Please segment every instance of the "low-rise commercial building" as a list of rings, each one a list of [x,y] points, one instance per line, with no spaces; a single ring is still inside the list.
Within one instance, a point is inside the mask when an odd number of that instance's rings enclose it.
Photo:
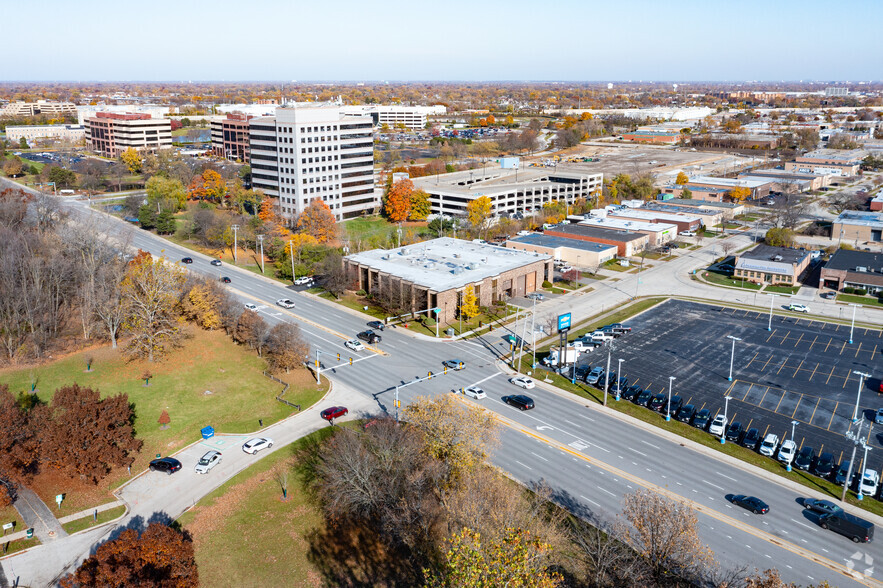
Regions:
[[[733,277],[760,284],[780,284],[794,286],[798,284],[800,277],[809,265],[811,258],[811,251],[759,245],[751,250],[737,255]]]
[[[846,287],[864,289],[869,293],[876,294],[883,293],[883,254],[879,253],[838,249],[831,257],[821,270],[819,287],[840,291]]]
[[[398,128],[406,128],[414,130],[420,130],[426,128],[429,116],[446,114],[447,110],[444,105],[422,106],[380,105],[354,105],[342,107],[343,112],[349,115],[371,116],[376,126],[385,126],[391,129]]]
[[[730,220],[744,213],[746,207],[740,203],[719,202],[677,198],[670,194],[660,194],[655,201],[647,204],[655,207],[660,204],[665,206],[672,205],[680,207],[702,209],[706,208],[720,211],[724,219]]]
[[[79,143],[85,140],[85,127],[78,125],[37,125],[35,126],[6,126],[6,134],[7,140],[16,144],[20,142],[22,138],[31,145],[37,141],[44,140],[51,140],[68,141],[74,143]]]
[[[883,211],[883,190],[870,200],[869,205],[870,211],[875,212]]]
[[[649,236],[643,233],[628,231],[621,231],[577,224],[560,224],[544,231],[546,235],[616,246],[618,255],[622,257],[630,257],[638,254],[649,246]]]
[[[6,105],[0,110],[0,118],[9,118],[43,116],[58,118],[77,115],[77,108],[75,104],[68,102],[56,102],[43,100],[39,100],[35,102],[13,102]]]
[[[563,262],[578,268],[597,267],[617,256],[617,246],[586,241],[557,237],[547,234],[533,233],[507,240],[504,246],[514,249],[550,255],[554,260]]]
[[[250,153],[249,144],[249,120],[254,117],[240,113],[229,113],[223,118],[211,121],[211,142],[214,155],[230,160],[248,162]]]
[[[863,211],[844,211],[832,224],[832,238],[842,242],[866,243],[871,242],[881,242],[883,233],[883,213]]]
[[[849,177],[854,176],[858,173],[862,159],[867,155],[864,150],[819,149],[794,158],[794,162],[786,162],[785,170],[791,172],[822,174]]]
[[[138,151],[153,151],[172,146],[171,123],[166,119],[153,119],[148,114],[98,112],[94,117],[86,120],[85,131],[86,142],[89,148],[106,157],[115,158],[131,147]]]
[[[727,217],[724,210],[707,207],[699,207],[681,206],[658,201],[648,201],[646,205],[638,210],[686,216],[698,218],[701,226],[712,227],[722,223]]]
[[[623,140],[642,143],[659,144],[665,144],[670,145],[677,144],[681,137],[681,132],[644,130],[637,130],[639,131],[624,133],[621,135]]]
[[[96,105],[80,105],[76,107],[76,114],[78,118],[78,123],[84,126],[86,120],[94,117],[100,112],[122,114],[132,113],[148,115],[150,118],[159,119],[167,118],[171,114],[177,112],[177,107],[168,105],[146,104],[98,104]]]
[[[483,196],[490,198],[495,216],[513,216],[538,211],[547,203],[560,200],[572,205],[579,198],[591,198],[593,194],[601,192],[604,174],[580,172],[560,166],[556,169],[532,168],[522,170],[497,167],[470,170],[437,176],[429,176],[412,180],[416,189],[424,190],[430,195],[431,213],[450,216],[467,217],[467,204]]]
[[[575,224],[617,231],[632,231],[648,235],[648,246],[661,246],[675,239],[679,231],[677,225],[669,223],[653,222],[624,217],[620,218],[609,215],[605,218],[597,218],[591,217],[580,220]]]
[[[347,275],[354,287],[380,298],[392,296],[406,312],[414,313],[439,308],[437,319],[445,324],[457,318],[464,293],[471,285],[479,305],[488,306],[497,301],[528,294],[537,290],[543,281],[552,279],[552,257],[546,254],[522,251],[445,237],[390,250],[378,249],[346,256],[343,261]]]
[[[774,169],[764,169],[760,170],[755,170],[739,175],[739,179],[761,179],[768,178],[773,181],[772,191],[784,193],[806,192],[819,189],[830,185],[831,176],[828,174],[822,174],[791,172],[786,170]]]
[[[608,218],[615,218],[630,221],[642,221],[650,223],[663,223],[667,225],[674,225],[676,228],[676,232],[689,231],[695,231],[702,225],[702,221],[700,217],[694,214],[674,213],[666,212],[656,209],[649,208],[631,209],[627,208],[613,211],[608,213]]]

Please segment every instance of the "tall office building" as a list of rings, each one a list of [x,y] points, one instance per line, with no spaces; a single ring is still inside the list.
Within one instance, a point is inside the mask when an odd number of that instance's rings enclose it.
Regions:
[[[275,117],[252,118],[249,122],[250,160],[253,187],[262,189],[265,194],[279,198],[281,213],[290,218],[299,215],[313,199],[319,198],[327,204],[338,220],[353,218],[379,205],[374,195],[372,120],[370,116],[346,116],[337,105],[308,104],[277,108]]]
[[[153,119],[148,114],[99,112],[93,117],[85,120],[85,135],[87,146],[104,157],[115,158],[130,147],[139,151],[154,150],[172,147],[171,124],[170,119]]]

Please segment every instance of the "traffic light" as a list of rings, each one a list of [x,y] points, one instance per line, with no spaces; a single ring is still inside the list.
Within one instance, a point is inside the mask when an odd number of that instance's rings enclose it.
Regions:
[[[428,378],[432,378],[433,376],[433,374],[430,370],[428,373]]]
[[[337,361],[340,361],[341,357],[340,353],[337,353]]]
[[[319,361],[320,360],[316,359],[315,363],[317,370],[319,367]]]
[[[443,373],[446,375],[447,374],[447,370],[448,370],[447,366],[445,366],[444,369]]]
[[[349,364],[351,365],[353,364],[353,360],[351,356],[349,359]]]

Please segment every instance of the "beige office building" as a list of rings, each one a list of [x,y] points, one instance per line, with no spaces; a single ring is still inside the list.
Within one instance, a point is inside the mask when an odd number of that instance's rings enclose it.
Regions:
[[[147,114],[99,112],[93,117],[86,120],[86,143],[92,150],[105,157],[116,158],[130,147],[139,151],[151,151],[172,147],[171,122],[167,119],[153,119]]]

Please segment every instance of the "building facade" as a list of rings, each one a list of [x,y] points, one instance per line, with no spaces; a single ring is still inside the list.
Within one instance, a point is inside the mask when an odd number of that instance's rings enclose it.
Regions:
[[[827,288],[839,291],[846,287],[864,289],[870,294],[878,294],[883,293],[883,254],[869,252],[838,249],[821,270],[819,288]]]
[[[151,151],[172,147],[171,122],[167,119],[153,119],[148,114],[126,113],[113,113],[99,112],[92,118],[86,119],[85,136],[88,147],[105,157],[116,158],[130,147],[138,151]]]
[[[52,117],[77,116],[77,107],[73,103],[65,102],[53,102],[42,100],[35,102],[13,102],[0,109],[0,118],[28,117],[44,115]]]
[[[838,244],[844,242],[853,242],[857,245],[861,243],[879,242],[883,241],[883,213],[863,211],[844,211],[832,224],[832,239],[838,240]]]
[[[848,177],[855,176],[858,172],[863,159],[866,155],[866,151],[860,150],[847,151],[834,149],[818,149],[795,158],[795,162],[785,162],[785,171],[792,172],[830,175]]]
[[[529,235],[520,236],[507,240],[505,244],[507,248],[550,255],[554,260],[563,262],[578,268],[596,268],[608,261],[616,258],[617,252],[617,246],[572,239],[566,239],[545,234],[533,233]]]
[[[613,219],[620,219],[626,221],[637,221],[649,223],[661,223],[666,225],[675,227],[675,233],[685,231],[695,231],[703,224],[701,219],[698,215],[692,214],[666,212],[654,209],[641,207],[643,208],[633,209],[628,208],[616,210],[608,213],[607,217]]]
[[[578,221],[576,225],[594,227],[617,231],[631,231],[647,235],[649,246],[661,246],[675,239],[678,233],[678,227],[674,224],[669,223],[651,222],[626,218],[617,218],[610,216],[604,218],[590,218]]]
[[[40,140],[52,140],[69,141],[75,143],[79,143],[85,140],[85,127],[78,125],[39,125],[37,126],[7,126],[6,131],[7,141],[18,144],[23,137],[30,144]]]
[[[373,125],[370,117],[344,115],[339,106],[319,106],[311,105],[277,108],[275,117],[252,118],[249,122],[249,155],[253,186],[278,199],[283,216],[293,218],[299,214],[315,199],[320,199],[328,205],[338,221],[360,216],[378,207],[379,202],[374,193]]]
[[[577,224],[560,224],[544,231],[545,235],[615,246],[619,256],[630,257],[639,254],[649,246],[649,236],[642,233],[601,228]]]
[[[809,265],[811,258],[811,251],[759,245],[753,249],[737,255],[734,273],[735,278],[760,284],[782,284],[790,286],[797,285],[800,277]]]
[[[249,145],[249,121],[253,116],[240,113],[229,113],[222,119],[212,120],[210,124],[211,134],[212,151],[215,156],[224,158],[233,161],[249,161],[250,150]]]

